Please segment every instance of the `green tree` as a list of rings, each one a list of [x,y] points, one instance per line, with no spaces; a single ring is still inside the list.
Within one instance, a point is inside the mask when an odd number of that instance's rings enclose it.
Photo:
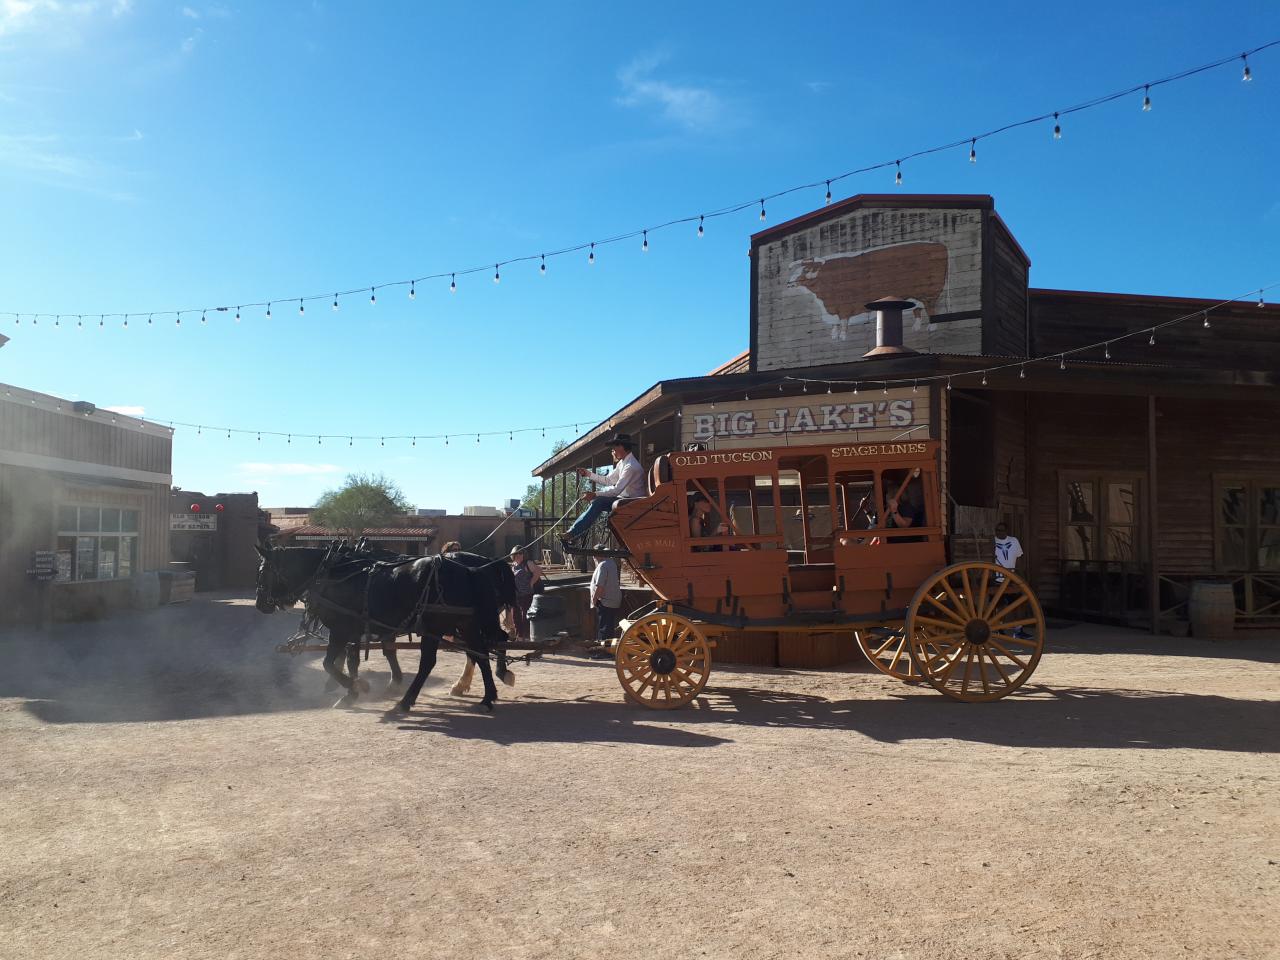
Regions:
[[[311,514],[311,522],[341,534],[351,539],[357,539],[369,529],[389,525],[408,510],[409,504],[397,485],[381,474],[350,474],[340,488],[324,492]]]
[[[545,483],[533,483],[528,485],[521,506],[536,511],[540,516],[555,519],[561,517],[578,499],[582,492],[594,488],[575,473],[558,474],[553,485],[551,477],[547,477]],[[551,452],[553,456],[559,453],[569,445],[566,441],[561,440],[554,444]],[[553,499],[553,486],[555,493]]]

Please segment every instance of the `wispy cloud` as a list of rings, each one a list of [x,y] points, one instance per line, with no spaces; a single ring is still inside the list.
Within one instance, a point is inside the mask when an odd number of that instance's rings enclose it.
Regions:
[[[181,7],[181,14],[185,17],[196,20],[201,19],[201,13],[198,11],[188,6]]]
[[[274,463],[266,462],[246,462],[239,465],[240,474],[252,477],[299,476],[318,475],[340,473],[342,468],[332,464],[291,463],[283,462]]]
[[[203,28],[197,28],[193,33],[182,40],[180,47],[183,54],[188,55],[193,52],[204,32]]]
[[[103,408],[107,411],[127,416],[140,417],[145,414],[145,407],[140,405],[114,405]]]
[[[813,95],[820,95],[824,93],[833,86],[833,82],[822,80],[815,80],[804,83],[806,87]]]
[[[52,26],[60,26],[74,20],[83,20],[105,11],[113,18],[119,18],[132,12],[134,0],[0,0],[0,36]]]
[[[36,181],[49,185],[73,189],[116,200],[132,200],[132,194],[111,187],[112,173],[96,160],[72,151],[62,139],[57,136],[29,134],[22,135],[0,134],[0,167],[7,167]]]
[[[704,130],[725,125],[731,118],[732,112],[724,98],[708,86],[670,80],[655,75],[658,68],[670,59],[667,54],[651,53],[637,58],[620,68],[617,75],[623,92],[616,100],[620,105],[631,108],[656,108],[662,117],[689,130]]]

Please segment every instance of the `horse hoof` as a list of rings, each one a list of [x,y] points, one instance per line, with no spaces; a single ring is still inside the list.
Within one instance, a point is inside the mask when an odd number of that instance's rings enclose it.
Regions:
[[[483,708],[489,712],[493,712],[493,702],[488,700],[483,700],[475,705],[476,710]]]
[[[513,671],[507,670],[502,674],[500,678],[505,685],[510,686],[514,686],[516,683],[516,678]]]
[[[469,687],[457,684],[451,689],[451,695],[455,697],[460,697],[468,693]]]
[[[354,707],[358,698],[353,691],[345,695],[333,704],[333,709],[345,709]]]
[[[400,703],[396,704],[384,712],[384,717],[393,719],[404,717],[410,712],[410,708]]]

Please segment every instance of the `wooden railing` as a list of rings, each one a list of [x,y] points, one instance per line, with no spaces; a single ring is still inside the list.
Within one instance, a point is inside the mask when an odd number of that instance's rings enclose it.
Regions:
[[[1236,606],[1236,621],[1242,625],[1268,625],[1280,623],[1280,573],[1249,572],[1236,574],[1178,575],[1163,575],[1159,578],[1161,587],[1161,619],[1187,619],[1191,584],[1197,581],[1225,582],[1232,584]]]

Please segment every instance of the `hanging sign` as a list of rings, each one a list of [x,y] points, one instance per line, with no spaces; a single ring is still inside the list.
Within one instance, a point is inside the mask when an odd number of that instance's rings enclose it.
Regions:
[[[868,389],[855,393],[813,394],[787,397],[766,395],[758,399],[686,405],[682,411],[682,444],[700,444],[709,449],[729,449],[737,447],[798,446],[841,440],[859,442],[930,438],[930,387],[924,384],[917,389],[910,387],[882,390]]]
[[[182,514],[171,514],[170,531],[217,531],[217,513],[203,514],[180,513]]]

